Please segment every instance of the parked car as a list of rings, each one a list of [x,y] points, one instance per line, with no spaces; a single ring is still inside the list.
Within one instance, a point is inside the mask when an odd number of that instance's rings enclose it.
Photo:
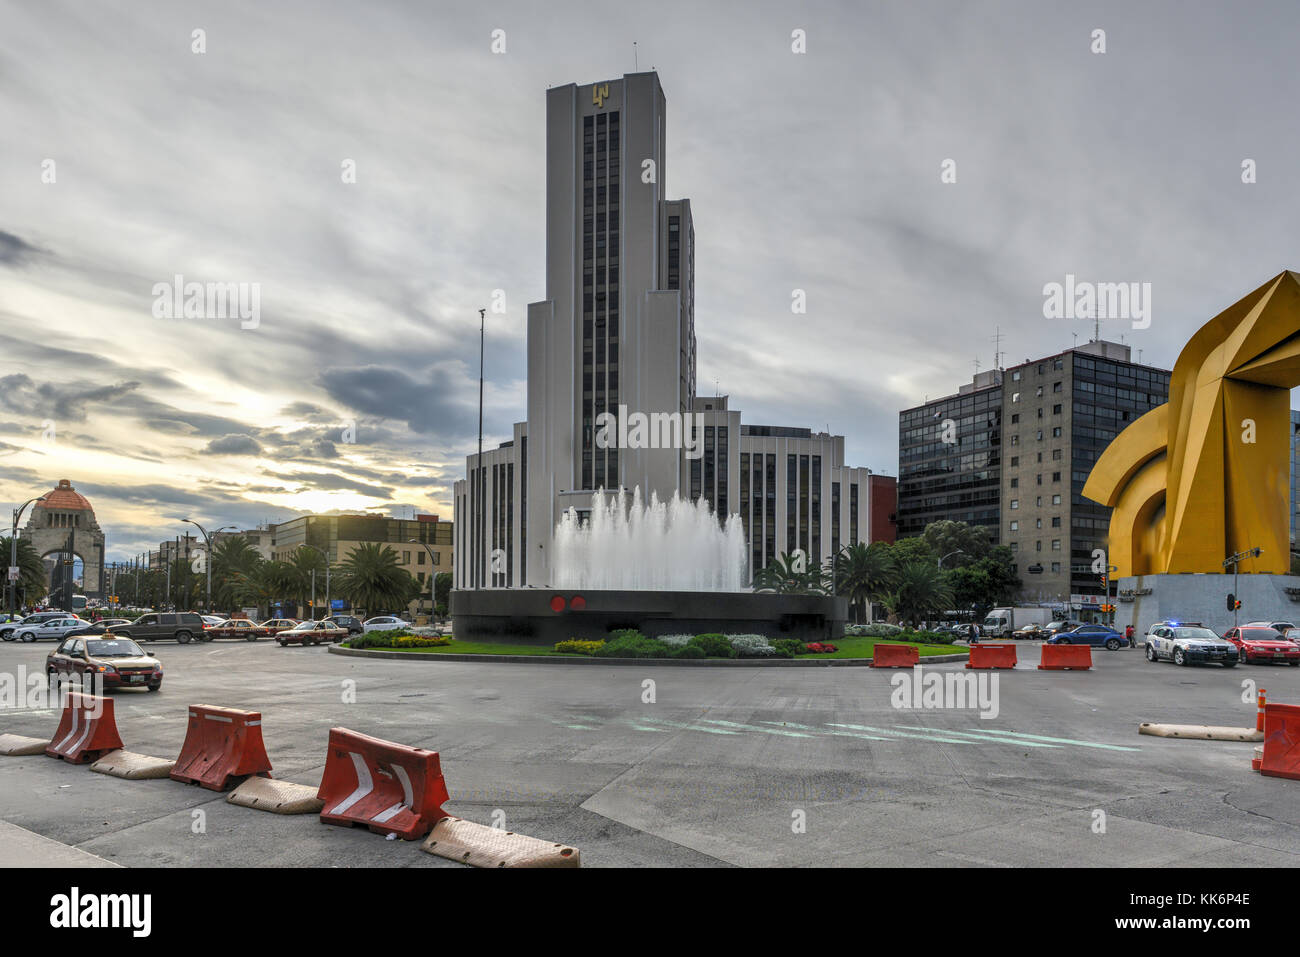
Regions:
[[[1013,633],[1013,639],[1047,639],[1051,634],[1044,625],[1036,624],[1029,624]]]
[[[78,618],[72,617],[57,617],[30,624],[26,621],[19,626],[15,632],[15,639],[25,642],[30,642],[46,639],[62,639],[70,632],[82,629],[87,623]]]
[[[354,616],[337,614],[331,615],[324,619],[346,629],[349,634],[359,634],[363,632],[363,622]]]
[[[348,630],[336,625],[326,619],[304,621],[295,626],[276,635],[276,641],[282,646],[293,644],[309,644],[318,645],[323,641],[328,643],[348,638]]]
[[[292,628],[301,623],[297,619],[285,618],[276,618],[261,622],[261,626],[269,636],[274,636],[281,632]]]
[[[1167,623],[1162,622],[1154,625],[1144,639],[1147,660],[1151,662],[1170,660],[1181,666],[1193,663],[1218,663],[1227,668],[1235,667],[1239,660],[1239,652],[1237,646],[1215,634],[1212,630],[1198,625]]]
[[[132,640],[116,637],[98,638],[72,637],[64,640],[47,656],[46,671],[51,678],[71,677],[81,679],[87,674],[97,675],[106,688],[144,686],[151,692],[159,690],[163,677],[163,668],[157,660]]]
[[[1246,663],[1284,663],[1293,666],[1300,666],[1300,646],[1285,637],[1271,626],[1265,625],[1245,625],[1230,629],[1223,637],[1238,648],[1240,660]]]
[[[144,642],[163,639],[173,639],[182,645],[192,640],[205,640],[203,617],[195,612],[182,612],[180,613],[150,613],[141,616],[127,625],[114,628],[114,634],[118,636]]]
[[[218,615],[201,615],[204,625],[217,625],[227,620],[225,617]]]
[[[396,615],[381,615],[365,620],[363,627],[363,632],[395,630],[409,627],[409,623]]]
[[[7,641],[12,641],[16,638],[19,625],[37,625],[49,620],[71,618],[79,618],[75,613],[59,611],[37,612],[13,622],[0,626],[0,637]]]
[[[1047,639],[1047,643],[1056,644],[1078,644],[1094,646],[1103,646],[1111,650],[1116,650],[1129,643],[1122,633],[1106,625],[1089,624],[1079,626],[1071,630],[1057,632]]]
[[[204,625],[204,639],[227,638],[242,638],[249,641],[255,641],[260,637],[268,636],[270,632],[259,625],[248,619],[227,619],[215,625]]]
[[[1289,640],[1296,641],[1300,641],[1300,631],[1294,623],[1284,620],[1277,621],[1254,621],[1245,623],[1246,626],[1265,626],[1273,629],[1281,634]]]
[[[1066,619],[1050,621],[1043,629],[1050,635],[1058,632],[1071,630],[1080,626],[1081,622]]]

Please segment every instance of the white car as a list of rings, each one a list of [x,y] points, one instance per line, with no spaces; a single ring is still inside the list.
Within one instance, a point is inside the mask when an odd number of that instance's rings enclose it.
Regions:
[[[409,623],[402,619],[396,616],[379,616],[366,620],[363,624],[363,633],[374,631],[383,631],[401,629],[409,627]]]
[[[15,638],[20,641],[29,642],[44,639],[61,639],[70,631],[81,628],[87,625],[85,621],[75,618],[55,618],[31,625],[21,624],[15,631]]]
[[[205,625],[218,625],[226,621],[227,619],[218,615],[200,615]]]
[[[1238,648],[1232,643],[1218,636],[1210,629],[1195,624],[1161,623],[1154,624],[1144,640],[1147,661],[1169,660],[1181,666],[1193,663],[1217,663],[1226,668],[1235,667],[1239,660]]]

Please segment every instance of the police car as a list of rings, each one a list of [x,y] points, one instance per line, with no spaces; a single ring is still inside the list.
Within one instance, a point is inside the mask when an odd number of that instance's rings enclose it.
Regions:
[[[1145,638],[1145,648],[1147,660],[1153,662],[1168,660],[1182,666],[1192,663],[1216,662],[1227,668],[1235,667],[1240,659],[1237,647],[1196,622],[1165,621],[1154,624]]]

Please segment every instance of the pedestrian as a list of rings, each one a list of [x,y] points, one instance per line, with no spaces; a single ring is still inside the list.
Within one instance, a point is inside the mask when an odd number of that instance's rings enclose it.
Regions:
[[[1125,634],[1130,648],[1136,647],[1135,642],[1135,630],[1134,625],[1130,624],[1126,626]]]
[[[968,636],[968,644],[972,644],[976,642],[978,634],[975,624],[973,622],[968,624],[967,632]]]

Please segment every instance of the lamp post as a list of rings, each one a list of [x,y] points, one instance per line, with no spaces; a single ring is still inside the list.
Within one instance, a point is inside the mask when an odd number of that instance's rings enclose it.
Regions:
[[[434,553],[428,544],[411,538],[407,543],[422,545],[428,553],[430,557],[430,588],[431,618],[436,618],[436,574],[433,570],[434,566]]]
[[[330,604],[330,575],[331,571],[329,555],[318,548],[307,543],[303,543],[298,547],[308,548],[322,556],[325,562],[326,568],[326,604],[327,612],[332,611]],[[312,614],[312,619],[316,620],[315,607],[315,569],[311,569],[312,585],[312,596],[311,600]]]
[[[15,612],[16,586],[17,581],[14,577],[17,567],[17,539],[18,527],[21,516],[28,506],[35,502],[45,501],[45,495],[29,500],[13,510],[11,533],[9,570],[7,575],[8,581],[8,606],[10,614]]]
[[[960,554],[964,554],[964,550],[958,549],[940,557],[937,563],[937,570],[942,570],[943,562],[948,558]]]
[[[485,309],[480,308],[480,366],[478,422],[478,450],[475,466],[473,486],[475,508],[473,532],[478,532],[480,517],[483,511],[479,484],[482,465],[481,460],[482,453],[484,365],[484,335]],[[481,583],[482,568],[481,555],[474,555],[472,567],[474,571],[474,587],[478,588]]]
[[[212,550],[211,543],[212,537],[227,529],[236,529],[235,525],[228,525],[217,529],[210,535],[199,523],[185,518],[184,522],[195,525],[203,535],[205,543],[206,589],[206,610],[209,615],[212,611],[211,600]]]

